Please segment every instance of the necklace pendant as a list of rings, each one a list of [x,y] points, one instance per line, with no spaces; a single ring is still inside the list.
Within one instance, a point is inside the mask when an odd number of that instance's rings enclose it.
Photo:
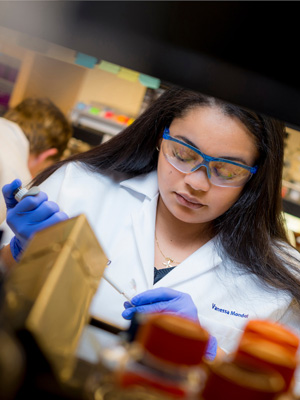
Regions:
[[[171,267],[171,264],[175,261],[168,257],[164,259],[166,259],[166,261],[162,263],[165,267]]]

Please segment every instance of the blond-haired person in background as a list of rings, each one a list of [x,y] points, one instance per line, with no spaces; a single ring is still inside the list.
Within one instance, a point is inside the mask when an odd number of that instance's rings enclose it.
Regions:
[[[17,178],[21,179],[24,185],[28,184],[38,173],[55,162],[60,160],[68,144],[69,139],[72,135],[72,129],[70,124],[65,116],[57,106],[47,98],[28,98],[6,112],[0,120],[0,187]],[[1,191],[0,204],[0,223],[4,221],[6,216],[6,209],[4,199]]]

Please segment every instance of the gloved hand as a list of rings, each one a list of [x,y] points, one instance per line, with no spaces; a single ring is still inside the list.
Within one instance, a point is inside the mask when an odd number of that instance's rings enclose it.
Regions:
[[[125,301],[124,305],[125,309],[122,314],[123,318],[131,320],[135,312],[146,313],[154,313],[163,312],[175,314],[192,320],[196,322],[199,322],[197,309],[190,295],[185,293],[168,288],[158,288],[143,292],[135,296],[131,300],[131,304]],[[211,335],[210,336],[205,356],[207,359],[212,361],[215,358],[217,350],[217,339]]]
[[[43,192],[39,192],[36,196],[27,196],[18,203],[15,199],[13,194],[16,189],[21,186],[21,181],[17,179],[11,183],[3,186],[2,190],[6,204],[7,210],[7,223],[15,234],[10,243],[11,252],[15,260],[18,261],[20,254],[24,249],[27,243],[34,233],[61,221],[68,219],[68,215],[59,210],[59,206],[55,203],[48,200],[47,194]]]
[[[217,341],[217,340],[214,336],[210,335],[210,336],[207,348],[205,354],[206,359],[210,360],[208,361],[212,361],[215,359],[217,351],[218,346]]]
[[[124,302],[125,309],[122,314],[124,319],[132,319],[134,312],[149,313],[156,313],[163,312],[175,314],[199,322],[197,313],[197,309],[193,302],[192,297],[188,294],[168,288],[155,288],[157,289],[148,290],[135,296],[131,300],[132,305],[128,302]]]

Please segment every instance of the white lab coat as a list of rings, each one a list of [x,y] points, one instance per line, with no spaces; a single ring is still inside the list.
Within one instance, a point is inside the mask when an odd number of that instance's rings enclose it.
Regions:
[[[18,178],[22,180],[24,187],[32,178],[28,168],[29,146],[29,142],[22,130],[17,124],[4,118],[0,118],[0,224],[6,219],[6,208],[2,192],[2,187],[6,184],[11,183],[14,179]]]
[[[130,294],[139,293],[155,287],[168,287],[190,294],[198,310],[200,324],[218,339],[218,345],[228,353],[236,348],[240,334],[248,320],[257,318],[270,319],[284,323],[300,336],[300,311],[292,302],[290,295],[266,286],[255,276],[241,271],[230,261],[222,258],[216,251],[215,238],[209,241],[154,285],[153,286],[154,266],[154,234],[158,189],[156,172],[118,182],[109,177],[94,173],[76,163],[72,163],[58,170],[41,185],[41,190],[47,192],[49,199],[58,203],[61,209],[71,217],[84,213],[111,263],[106,270],[117,284]],[[106,281],[102,280],[90,308],[91,314],[117,325],[127,327],[129,323],[122,318],[124,298],[109,285]]]

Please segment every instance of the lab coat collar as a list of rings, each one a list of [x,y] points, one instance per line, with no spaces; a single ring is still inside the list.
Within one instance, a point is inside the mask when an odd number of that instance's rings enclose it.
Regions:
[[[145,201],[142,208],[132,213],[132,219],[134,235],[139,255],[141,261],[141,265],[145,276],[146,287],[143,289],[146,290],[152,288],[153,284],[154,274],[154,242],[155,228],[156,214],[158,195],[158,190],[156,194],[150,201]]]
[[[136,192],[145,196],[149,199],[153,199],[158,193],[157,171],[152,171],[152,172],[134,177],[120,182],[120,186],[130,189]]]
[[[158,191],[155,196],[149,201],[144,202],[143,207],[132,213],[132,219],[135,239],[139,254],[147,285],[144,290],[153,288],[154,270],[155,227],[155,223],[158,197]],[[196,277],[203,274],[216,267],[222,262],[222,260],[216,249],[216,237],[208,242],[196,251],[179,265],[171,271],[156,284],[155,287],[166,286],[175,288],[179,285],[186,281],[191,281]]]
[[[197,250],[186,259],[182,263],[177,266],[160,280],[156,283],[155,287],[164,287],[162,286],[172,287],[176,289],[176,287],[185,283],[192,282],[195,278],[205,274],[209,271],[221,264],[222,259],[218,253],[216,247],[216,238],[213,238]]]

